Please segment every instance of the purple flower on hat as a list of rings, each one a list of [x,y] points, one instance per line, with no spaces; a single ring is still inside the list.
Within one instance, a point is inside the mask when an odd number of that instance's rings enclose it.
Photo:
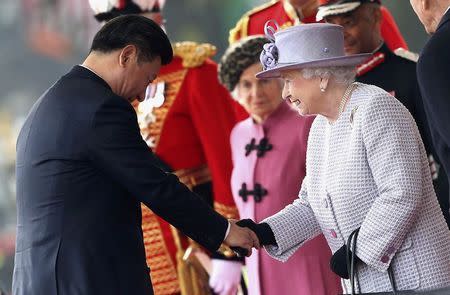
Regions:
[[[275,45],[275,34],[279,27],[278,23],[274,20],[269,20],[265,23],[264,30],[265,34],[267,38],[271,41],[271,43],[267,43],[263,45],[263,50],[260,55],[260,60],[263,66],[263,69],[266,70],[274,68],[278,62],[278,49]]]
[[[268,43],[264,44],[263,49],[260,56],[260,60],[263,66],[264,70],[272,69],[273,68],[277,65],[278,61],[278,50],[274,43],[270,42],[272,43]]]

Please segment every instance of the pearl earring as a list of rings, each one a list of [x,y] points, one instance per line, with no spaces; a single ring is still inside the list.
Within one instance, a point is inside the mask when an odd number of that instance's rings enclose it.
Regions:
[[[320,90],[322,93],[325,92],[326,88],[322,85],[323,81],[323,78],[321,78],[320,81],[320,86],[319,84]]]

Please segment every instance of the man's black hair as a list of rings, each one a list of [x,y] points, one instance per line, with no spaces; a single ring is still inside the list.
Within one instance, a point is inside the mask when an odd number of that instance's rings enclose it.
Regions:
[[[167,36],[160,26],[153,21],[143,16],[135,15],[123,15],[115,18],[107,22],[97,33],[94,37],[90,51],[95,51],[107,53],[123,48],[128,45],[133,45],[137,47],[138,51],[138,61],[148,62],[153,60],[159,56],[163,65],[170,63],[173,57],[173,52],[171,44]]]

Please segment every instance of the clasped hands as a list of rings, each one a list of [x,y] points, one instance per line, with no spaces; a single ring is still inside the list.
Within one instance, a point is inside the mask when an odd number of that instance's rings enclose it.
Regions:
[[[251,256],[252,247],[258,249],[262,246],[267,245],[276,245],[276,242],[274,234],[268,224],[263,222],[258,224],[249,219],[244,219],[239,221],[229,220],[231,225],[230,232],[224,242],[234,251],[240,256]],[[341,278],[348,279],[349,277],[348,267],[346,258],[347,254],[347,246],[343,245],[340,249],[333,254],[330,260],[330,269]],[[356,263],[361,263],[361,261],[356,255]]]
[[[272,231],[267,223],[256,224],[250,219],[244,219],[239,221],[233,220],[229,220],[230,224],[230,231],[228,235],[224,241],[238,256],[250,256],[252,253],[252,248],[258,249],[262,246],[272,244],[276,244],[274,236]]]

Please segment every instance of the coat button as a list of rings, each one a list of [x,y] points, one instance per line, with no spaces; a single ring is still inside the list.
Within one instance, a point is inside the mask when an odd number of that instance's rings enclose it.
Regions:
[[[324,208],[328,208],[328,200],[325,198],[322,199],[322,204]]]
[[[393,246],[389,246],[387,250],[387,251],[389,254],[393,254],[395,252],[395,248]]]
[[[337,238],[337,236],[336,232],[332,229],[330,230],[330,234],[333,238]]]
[[[381,257],[381,262],[386,263],[389,261],[389,256],[385,255]]]

